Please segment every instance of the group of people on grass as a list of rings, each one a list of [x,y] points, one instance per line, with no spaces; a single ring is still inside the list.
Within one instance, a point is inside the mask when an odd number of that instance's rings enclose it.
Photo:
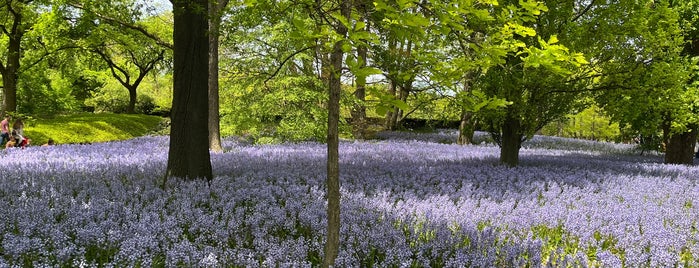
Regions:
[[[23,121],[19,117],[15,120],[10,129],[10,124],[11,116],[5,115],[3,120],[0,123],[0,145],[5,145],[5,148],[14,148],[12,147],[24,148],[30,144],[31,140],[24,136],[24,125]]]

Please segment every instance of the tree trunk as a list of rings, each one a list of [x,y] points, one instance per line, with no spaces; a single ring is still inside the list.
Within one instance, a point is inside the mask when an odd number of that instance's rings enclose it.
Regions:
[[[356,84],[355,98],[357,99],[355,104],[354,104],[351,112],[353,129],[353,134],[356,139],[366,139],[366,131],[367,126],[366,119],[366,108],[365,104],[366,98],[366,77],[357,77]],[[368,49],[365,45],[360,45],[357,49],[357,59],[361,62],[360,67],[367,67]],[[369,32],[369,22],[366,27]],[[367,21],[364,17],[362,21]]]
[[[459,128],[459,134],[457,138],[457,144],[462,145],[473,144],[473,138],[476,126],[476,120],[475,113],[466,109],[462,109]],[[462,91],[466,93],[471,92],[471,82],[475,72],[466,72]]]
[[[173,77],[174,85],[171,120],[171,128],[167,170],[165,180],[170,177],[176,177],[190,179],[200,178],[209,180],[213,178],[208,143],[208,115],[209,111],[208,100],[208,53],[209,49],[208,36],[208,0],[173,0],[174,18],[174,73]]]
[[[3,84],[3,110],[6,112],[16,112],[17,108],[17,84],[19,75],[21,52],[21,40],[24,34],[23,30],[20,30],[21,27],[12,27],[13,32],[9,33],[9,38],[7,56],[7,62],[1,69]],[[15,17],[14,25],[21,25],[22,21],[22,17],[21,14]]]
[[[685,164],[690,165],[694,163],[694,158],[695,144],[697,140],[697,132],[699,129],[697,126],[693,126],[689,131],[681,133],[670,134],[666,142],[666,146],[664,162],[667,164]]]
[[[459,134],[457,140],[457,144],[462,145],[467,145],[473,143],[473,138],[475,130],[475,122],[474,117],[475,119],[474,113],[463,110],[462,113],[459,128]]]
[[[138,85],[134,84],[133,86],[129,86],[127,87],[129,94],[129,102],[126,111],[127,114],[134,114],[135,112],[135,107],[137,100],[137,89]]]
[[[514,118],[509,111],[502,126],[501,141],[500,150],[501,148],[500,157],[500,162],[510,167],[514,167],[518,165],[519,159],[519,151],[521,147],[522,139],[522,133],[521,122],[516,118]]]
[[[13,68],[5,68],[6,71],[2,73],[3,87],[3,108],[4,112],[15,112],[17,107],[16,101],[17,83],[17,71]]]
[[[386,114],[385,128],[388,130],[395,130],[394,112],[391,108]],[[397,86],[395,81],[390,81],[389,90],[388,94],[392,96],[393,97],[397,96],[396,95],[396,88]]]
[[[328,114],[327,151],[327,196],[328,200],[327,213],[327,238],[324,251],[323,267],[333,267],[339,251],[340,219],[340,199],[341,201],[339,174],[339,131],[340,109],[341,81],[341,74],[344,54],[342,49],[344,41],[340,40],[335,43],[333,49],[328,68],[330,69],[330,76],[328,82],[329,93]],[[349,19],[351,14],[351,2],[348,0],[339,0],[341,13],[344,18]],[[339,36],[345,38],[348,31],[347,27],[341,23],[337,23],[336,30]]]
[[[364,140],[368,138],[367,128],[368,126],[366,112],[366,76],[358,76],[356,83],[357,87],[355,93],[356,102],[352,109],[351,113],[353,126],[353,134],[356,139]],[[356,8],[361,15],[360,20],[366,23],[365,30],[370,33],[371,29],[369,17],[369,10],[367,10],[368,1],[356,1]],[[360,62],[360,67],[364,68],[367,66],[368,54],[368,46],[363,44],[362,44],[357,47],[357,57]]]
[[[366,102],[366,87],[365,89],[366,81],[365,77],[357,80],[357,87],[355,93],[356,103],[354,104],[351,112],[353,129],[353,134],[356,139],[366,139],[367,126],[366,111],[365,100]]]
[[[402,87],[400,87],[399,96],[399,100],[403,102],[403,103],[407,103],[407,100],[411,91],[412,91],[412,80],[406,83],[406,86]],[[394,121],[394,128],[396,128],[400,127],[402,123],[401,123],[403,119],[408,115],[404,114],[407,112],[402,109],[396,107],[396,111]]]
[[[220,14],[222,10],[227,4],[229,0],[219,0],[215,1],[210,1],[209,32],[209,73],[208,84],[209,114],[208,118],[209,138],[209,149],[214,152],[223,152],[223,148],[221,142],[220,128],[219,95],[219,42]]]

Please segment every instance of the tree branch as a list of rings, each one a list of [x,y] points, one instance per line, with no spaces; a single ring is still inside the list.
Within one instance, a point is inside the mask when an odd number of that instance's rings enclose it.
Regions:
[[[574,17],[571,20],[571,22],[575,22],[577,20],[590,10],[593,5],[594,5],[595,1],[596,0],[592,0],[589,5],[586,6],[584,10],[579,13]]]
[[[128,88],[130,85],[130,76],[127,71],[123,69],[116,65],[109,56],[103,51],[97,48],[96,48],[91,51],[99,55],[107,64],[108,65],[113,76],[115,78],[124,86]],[[117,70],[124,75],[125,78],[123,80],[116,72]]]
[[[49,56],[54,54],[60,51],[71,49],[77,49],[81,47],[73,45],[67,45],[69,46],[64,46],[60,47],[53,51],[47,51],[36,60],[28,64],[26,64],[22,65],[22,69],[21,73],[23,70],[28,70],[37,65],[43,61]],[[0,68],[0,69],[4,69],[5,68]]]
[[[146,29],[138,25],[133,24],[125,22],[94,12],[91,12],[99,18],[110,24],[117,26],[121,26],[139,32],[150,39],[154,40],[157,44],[163,47],[170,49],[174,49],[174,45],[161,39],[156,35],[150,32]],[[73,7],[81,10],[86,11],[86,10],[81,4],[72,3],[68,4]]]
[[[293,53],[284,59],[281,63],[277,68],[274,73],[271,74],[271,76],[267,78],[264,82],[264,84],[265,84],[276,76],[281,70],[286,63],[287,62],[298,54],[299,54],[305,51],[315,48],[315,46],[311,46],[304,48]]]

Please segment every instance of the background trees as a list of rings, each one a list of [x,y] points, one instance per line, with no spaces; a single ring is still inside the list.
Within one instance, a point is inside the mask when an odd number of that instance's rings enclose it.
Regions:
[[[26,0],[8,0],[0,4],[0,45],[4,48],[0,53],[0,75],[2,76],[3,100],[2,111],[14,112],[17,108],[17,96],[18,80],[20,75],[24,70],[21,63],[27,49],[31,46],[41,47],[42,43],[41,35],[34,36],[38,38],[29,43],[27,36],[31,32],[37,29],[34,26],[40,23],[42,16],[51,13],[43,7],[46,3],[42,1]]]
[[[342,65],[339,134],[364,138],[380,128],[401,129],[404,117],[461,122],[461,143],[468,144],[473,129],[490,130],[503,147],[502,162],[516,166],[519,143],[551,122],[580,111],[594,103],[620,127],[625,135],[655,136],[664,141],[668,152],[667,163],[687,162],[696,122],[696,62],[696,5],[691,1],[641,1],[617,3],[602,1],[479,1],[465,3],[405,1],[351,2],[352,16],[347,20],[348,36],[343,48],[347,61]],[[171,83],[172,12],[160,2],[121,0],[110,4],[85,0],[12,0],[1,5],[3,58],[0,62],[6,110],[35,114],[97,110],[169,113],[171,93],[167,85]],[[334,29],[321,19],[315,4],[286,1],[246,1],[223,5],[220,11],[220,52],[219,76],[220,112],[211,115],[220,121],[220,135],[245,135],[258,143],[288,140],[326,140],[328,108],[323,62],[329,60]],[[135,99],[120,84],[139,89]],[[336,20],[338,9],[322,11]],[[113,77],[109,62],[120,77]],[[383,117],[382,127],[376,120]]]
[[[598,7],[603,14],[639,14],[638,19],[620,19],[624,24],[616,26],[625,30],[621,44],[613,47],[612,53],[607,53],[606,57],[612,59],[602,66],[603,73],[607,73],[600,82],[604,91],[599,91],[597,98],[598,102],[614,119],[643,137],[661,136],[662,146],[665,151],[665,162],[677,164],[692,163],[696,133],[697,108],[695,103],[697,95],[696,87],[691,78],[696,75],[695,62],[685,51],[687,40],[683,36],[689,32],[682,28],[681,9],[663,1],[657,3],[650,1],[624,6],[627,9],[620,13],[618,7],[610,5]],[[606,40],[607,44],[611,42],[619,43],[619,36]],[[595,21],[600,24],[601,20],[599,16]]]

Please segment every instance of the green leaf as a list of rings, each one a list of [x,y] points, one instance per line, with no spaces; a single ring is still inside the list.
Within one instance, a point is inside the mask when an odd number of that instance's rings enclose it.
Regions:
[[[478,2],[482,4],[497,6],[499,5],[498,1],[496,0],[479,0]]]
[[[363,67],[365,68],[360,68],[353,72],[355,76],[360,77],[367,77],[373,75],[377,75],[382,74],[382,71],[380,69],[373,67]]]
[[[549,44],[549,45],[558,43],[559,41],[556,35],[552,35],[549,39],[547,43]]]
[[[331,12],[331,16],[338,21],[344,26],[349,29],[352,29],[352,27],[349,22],[347,18],[341,14],[337,12],[333,12],[332,14]]]

